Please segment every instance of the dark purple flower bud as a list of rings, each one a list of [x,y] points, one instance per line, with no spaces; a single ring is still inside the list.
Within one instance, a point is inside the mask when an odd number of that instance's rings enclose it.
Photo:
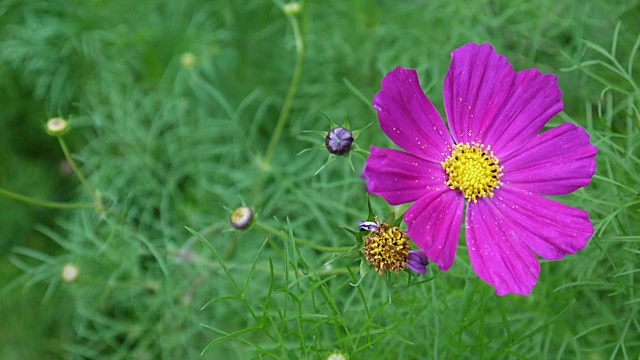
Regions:
[[[238,230],[244,230],[248,228],[251,224],[253,219],[253,214],[252,210],[248,207],[239,207],[233,211],[230,217],[230,223],[232,227]]]
[[[407,263],[407,267],[414,273],[423,275],[427,272],[428,259],[424,251],[420,250],[413,250],[409,252]]]
[[[375,222],[365,221],[358,221],[358,223],[360,231],[367,231],[371,232],[377,230],[378,226],[379,225]]]
[[[347,153],[350,151],[352,144],[354,140],[352,133],[348,130],[342,127],[336,127],[327,134],[325,138],[325,145],[327,149],[331,154],[338,155],[342,155]]]

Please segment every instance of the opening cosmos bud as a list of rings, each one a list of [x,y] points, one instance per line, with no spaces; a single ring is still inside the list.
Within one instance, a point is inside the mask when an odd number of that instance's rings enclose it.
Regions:
[[[342,127],[337,127],[328,132],[325,138],[325,145],[327,149],[331,154],[338,155],[343,155],[349,152],[354,141],[353,134],[348,130]]]
[[[252,210],[248,207],[239,207],[233,211],[230,217],[230,225],[234,228],[238,230],[244,230],[250,227],[253,220],[253,214]]]
[[[409,252],[407,263],[407,267],[413,272],[417,274],[424,275],[427,271],[427,267],[429,263],[426,254],[421,250],[413,250]]]
[[[376,230],[378,228],[378,224],[377,222],[365,221],[358,221],[358,223],[360,231],[367,231],[371,232]]]

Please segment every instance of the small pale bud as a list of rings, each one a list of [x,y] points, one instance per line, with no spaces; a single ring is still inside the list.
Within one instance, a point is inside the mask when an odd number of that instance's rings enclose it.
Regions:
[[[185,69],[190,69],[194,67],[196,63],[196,57],[193,53],[187,52],[182,54],[180,58],[181,66]]]
[[[244,230],[250,227],[252,223],[253,219],[253,214],[252,210],[248,207],[239,207],[233,211],[230,217],[230,223],[232,227],[238,230]]]
[[[284,5],[283,8],[284,13],[288,15],[295,16],[300,12],[301,8],[300,4],[297,2],[291,2]]]
[[[348,360],[347,356],[339,352],[334,352],[327,357],[327,360]]]
[[[47,121],[46,128],[47,133],[52,136],[60,136],[67,132],[68,128],[68,123],[65,119],[58,117],[52,118]]]
[[[80,272],[77,266],[73,264],[66,264],[63,268],[61,272],[61,277],[63,281],[67,283],[71,283],[75,281],[78,277]]]

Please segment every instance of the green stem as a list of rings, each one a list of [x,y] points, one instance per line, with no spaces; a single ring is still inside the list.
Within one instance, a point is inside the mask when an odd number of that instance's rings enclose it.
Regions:
[[[41,207],[47,208],[66,209],[84,209],[95,208],[95,205],[91,204],[79,203],[63,203],[43,201],[9,191],[0,188],[0,195],[18,201],[31,205]]]
[[[266,232],[268,232],[263,227],[259,225],[254,226],[259,233],[266,238],[273,251],[278,255],[281,259],[286,261],[287,258],[285,254],[273,240],[271,237],[267,236]]]
[[[289,115],[296,94],[297,88],[301,78],[303,68],[304,54],[304,43],[299,24],[296,17],[291,15],[287,15],[292,25],[296,48],[296,60],[294,72],[284,104],[277,121],[275,129],[267,148],[264,163],[264,168],[268,169],[274,153]],[[303,5],[303,12],[305,8]]]
[[[313,242],[308,240],[298,239],[293,239],[297,244],[319,251],[323,252],[338,253],[342,253],[350,251],[354,247],[331,247],[319,245]],[[266,225],[260,224],[255,224],[254,226],[264,231],[283,238],[287,238],[287,234]]]
[[[104,211],[101,199],[98,195],[90,185],[80,170],[71,156],[67,145],[63,138],[59,135],[58,140],[67,161],[69,163],[77,177],[93,199],[95,204],[94,207],[99,213],[103,213]]]

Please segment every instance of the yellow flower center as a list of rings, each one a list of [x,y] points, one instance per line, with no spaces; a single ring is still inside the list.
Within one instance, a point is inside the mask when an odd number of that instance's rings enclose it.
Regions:
[[[468,202],[477,202],[478,198],[495,196],[493,191],[501,186],[502,182],[499,180],[503,175],[502,171],[503,167],[498,165],[500,160],[493,154],[490,147],[471,142],[471,144],[465,143],[455,145],[451,155],[441,164],[449,177],[446,183],[451,189],[461,191]]]
[[[365,241],[364,250],[366,259],[373,265],[377,272],[381,275],[387,270],[399,273],[405,269],[409,254],[410,246],[407,236],[397,227],[392,228],[388,225],[381,222],[376,230],[366,237]]]

